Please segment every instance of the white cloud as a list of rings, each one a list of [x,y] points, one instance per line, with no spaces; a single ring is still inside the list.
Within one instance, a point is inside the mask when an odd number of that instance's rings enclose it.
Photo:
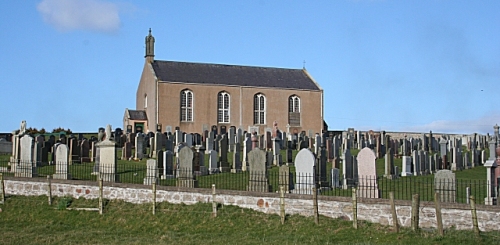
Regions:
[[[493,133],[493,126],[496,124],[500,124],[500,112],[494,112],[480,118],[460,121],[448,121],[442,120],[434,121],[428,124],[416,126],[412,126],[404,128],[403,131],[416,132],[426,132],[431,131],[439,133],[462,133],[466,134],[473,133],[482,133],[484,134],[489,133]]]
[[[98,0],[44,0],[37,5],[37,9],[45,22],[53,26],[60,31],[83,30],[111,33],[118,31],[120,24],[119,9],[116,4]]]

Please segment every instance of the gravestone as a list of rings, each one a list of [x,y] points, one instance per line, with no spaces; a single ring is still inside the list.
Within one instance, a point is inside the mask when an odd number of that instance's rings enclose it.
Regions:
[[[162,179],[174,178],[174,155],[172,151],[168,150],[167,149],[164,153],[163,151],[163,172]]]
[[[242,164],[241,160],[240,155],[241,150],[240,143],[236,143],[235,145],[234,143],[234,149],[235,149],[233,153],[233,162],[231,172],[234,173],[238,173],[242,171]]]
[[[416,176],[420,175],[420,161],[418,151],[414,150],[412,152],[412,163],[413,169],[412,167],[413,173],[413,175]]]
[[[122,155],[121,159],[124,160],[130,160],[132,151],[132,143],[130,142],[125,142],[123,147],[122,148]]]
[[[230,172],[230,168],[227,156],[228,154],[228,143],[227,136],[228,135],[224,134],[219,142],[219,164],[220,172],[224,173],[225,172]],[[221,126],[221,130],[222,132],[222,128]]]
[[[305,148],[297,153],[294,164],[296,169],[296,174],[295,178],[296,180],[295,189],[291,192],[298,194],[312,194],[312,188],[315,187],[315,175],[314,171],[315,165],[315,158],[313,153],[309,149]]]
[[[320,146],[317,151],[318,151],[318,155],[317,159],[316,170],[317,175],[316,179],[320,188],[324,187],[328,187],[331,185],[328,183],[327,176],[327,159],[326,150],[324,146]],[[317,136],[317,139],[321,140],[321,138]],[[316,142],[319,143],[321,142]]]
[[[143,181],[143,184],[146,185],[151,185],[154,183],[158,184],[158,177],[159,173],[157,161],[156,159],[148,159],[146,164],[147,166],[146,176]]]
[[[193,173],[194,169],[194,165],[193,161],[194,157],[194,154],[192,149],[188,147],[183,147],[179,152],[178,157],[179,155],[179,167],[177,177],[178,177],[177,182],[177,186],[180,187],[194,188],[197,187],[197,182]]]
[[[434,179],[435,192],[438,192],[440,197],[440,201],[443,202],[450,202],[454,203],[456,200],[456,190],[455,173],[452,172],[454,171],[448,170],[440,170],[436,172]]]
[[[394,157],[392,153],[390,148],[386,153],[385,156],[385,172],[384,177],[391,179],[395,176],[394,167]]]
[[[96,148],[99,148],[100,159],[99,162],[99,173],[103,180],[107,182],[119,182],[119,176],[117,173],[117,163],[116,150],[115,146],[116,146],[115,142],[110,140],[108,136],[104,140],[96,144]],[[108,123],[106,133],[111,132],[111,127]]]
[[[135,153],[134,160],[141,160],[144,156],[143,157],[144,147],[144,135],[140,133],[139,132],[136,136],[135,141]]]
[[[402,171],[401,176],[411,176],[413,175],[411,171],[412,165],[411,157],[407,156],[402,156]]]
[[[90,145],[88,140],[87,139],[83,139],[80,145],[80,162],[83,163],[90,162]]]
[[[242,171],[247,171],[248,161],[248,153],[252,150],[252,146],[251,137],[249,137],[247,136],[243,142],[243,158],[242,167]]]
[[[266,159],[266,155],[264,151],[258,148],[256,148],[249,152],[248,158],[249,162],[249,178],[248,191],[261,192],[269,192],[270,188],[268,180],[266,162],[265,164]]]
[[[377,184],[376,161],[376,156],[374,152],[369,148],[365,147],[359,152],[357,156],[358,166],[358,193],[360,197],[369,198],[379,198],[379,190]]]
[[[342,169],[342,173],[343,183],[342,185],[343,189],[346,189],[354,187],[356,181],[353,174],[357,172],[354,169],[354,167],[352,159],[353,159],[349,149],[345,149],[343,153]]]
[[[214,150],[208,150],[207,155],[208,153],[209,163],[209,173],[211,174],[218,173],[219,171],[218,165],[217,152]]]
[[[22,136],[19,141],[20,159],[15,169],[15,177],[26,177],[28,178],[37,177],[37,170],[36,165],[33,161],[33,154],[34,140],[32,136],[25,134],[27,135]]]
[[[56,157],[56,163],[55,161],[56,167],[56,171],[54,175],[53,174],[53,179],[71,179],[71,175],[69,171],[69,165],[68,158],[69,160],[68,154],[69,150],[66,144],[59,144],[56,149],[55,155]]]
[[[331,187],[334,188],[339,188],[341,187],[340,182],[340,173],[339,169],[335,168],[332,168],[331,171]]]

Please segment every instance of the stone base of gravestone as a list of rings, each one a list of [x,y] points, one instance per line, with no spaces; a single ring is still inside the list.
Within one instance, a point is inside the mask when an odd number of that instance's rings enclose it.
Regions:
[[[36,164],[32,164],[31,162],[26,162],[20,161],[18,165],[17,163],[15,166],[15,175],[13,176],[18,177],[29,178],[38,177]]]
[[[177,181],[176,185],[177,187],[192,188],[197,188],[198,186],[198,181],[193,179],[182,179],[178,178]]]
[[[358,197],[367,198],[380,198],[380,191],[377,184],[376,176],[361,176],[363,177],[359,177],[359,181],[357,189]]]
[[[271,187],[269,184],[268,178],[266,172],[262,172],[250,171],[249,174],[249,183],[247,189],[248,191],[259,192],[269,192],[271,191]]]
[[[219,171],[222,173],[230,172],[231,168],[232,167],[230,167],[228,162],[219,162]]]
[[[158,178],[152,177],[145,177],[143,180],[143,184],[146,185],[152,185],[154,183],[159,184]]]
[[[205,176],[209,174],[209,172],[206,166],[200,166],[199,169],[199,171],[194,171],[194,175],[197,176]]]
[[[99,160],[99,176],[106,182],[119,182],[119,176],[116,172],[116,166],[117,168],[116,159],[116,153],[115,142],[107,140],[104,140],[96,145],[97,148],[99,148],[99,155],[100,153]]]
[[[57,174],[53,174],[52,177],[54,179],[60,179],[67,180],[71,180],[72,178],[71,174],[67,173],[55,173]]]

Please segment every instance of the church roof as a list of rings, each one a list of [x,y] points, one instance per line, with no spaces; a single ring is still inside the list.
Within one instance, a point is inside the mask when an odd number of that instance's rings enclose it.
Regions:
[[[132,120],[147,120],[147,115],[145,111],[143,110],[133,110],[127,109],[127,111],[129,115],[129,119]]]
[[[262,67],[246,66],[184,62],[168,61],[163,61],[155,60],[152,64],[155,74],[160,81],[165,82],[172,82],[221,85],[261,87],[294,89],[313,90],[322,90],[311,77],[310,77],[304,69],[293,69]]]

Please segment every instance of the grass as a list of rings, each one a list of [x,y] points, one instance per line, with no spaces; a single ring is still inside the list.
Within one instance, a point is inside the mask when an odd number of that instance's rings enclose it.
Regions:
[[[478,238],[470,231],[445,230],[445,237],[439,237],[434,230],[421,230],[416,233],[404,227],[399,233],[395,233],[391,227],[359,221],[358,230],[353,229],[350,221],[320,217],[320,224],[316,225],[313,218],[294,215],[288,216],[284,225],[281,225],[279,216],[266,214],[233,206],[219,206],[217,218],[211,218],[211,204],[177,205],[166,203],[158,203],[156,216],[151,214],[151,204],[136,205],[119,201],[109,201],[102,216],[96,212],[67,210],[59,210],[55,206],[48,206],[46,197],[8,196],[5,204],[0,206],[2,210],[0,214],[0,244],[371,244],[499,244],[500,236],[499,232],[482,232]],[[75,199],[62,201],[69,204],[71,208],[82,207],[97,207],[97,200]],[[60,197],[52,202],[56,204],[61,200],[69,197]]]

